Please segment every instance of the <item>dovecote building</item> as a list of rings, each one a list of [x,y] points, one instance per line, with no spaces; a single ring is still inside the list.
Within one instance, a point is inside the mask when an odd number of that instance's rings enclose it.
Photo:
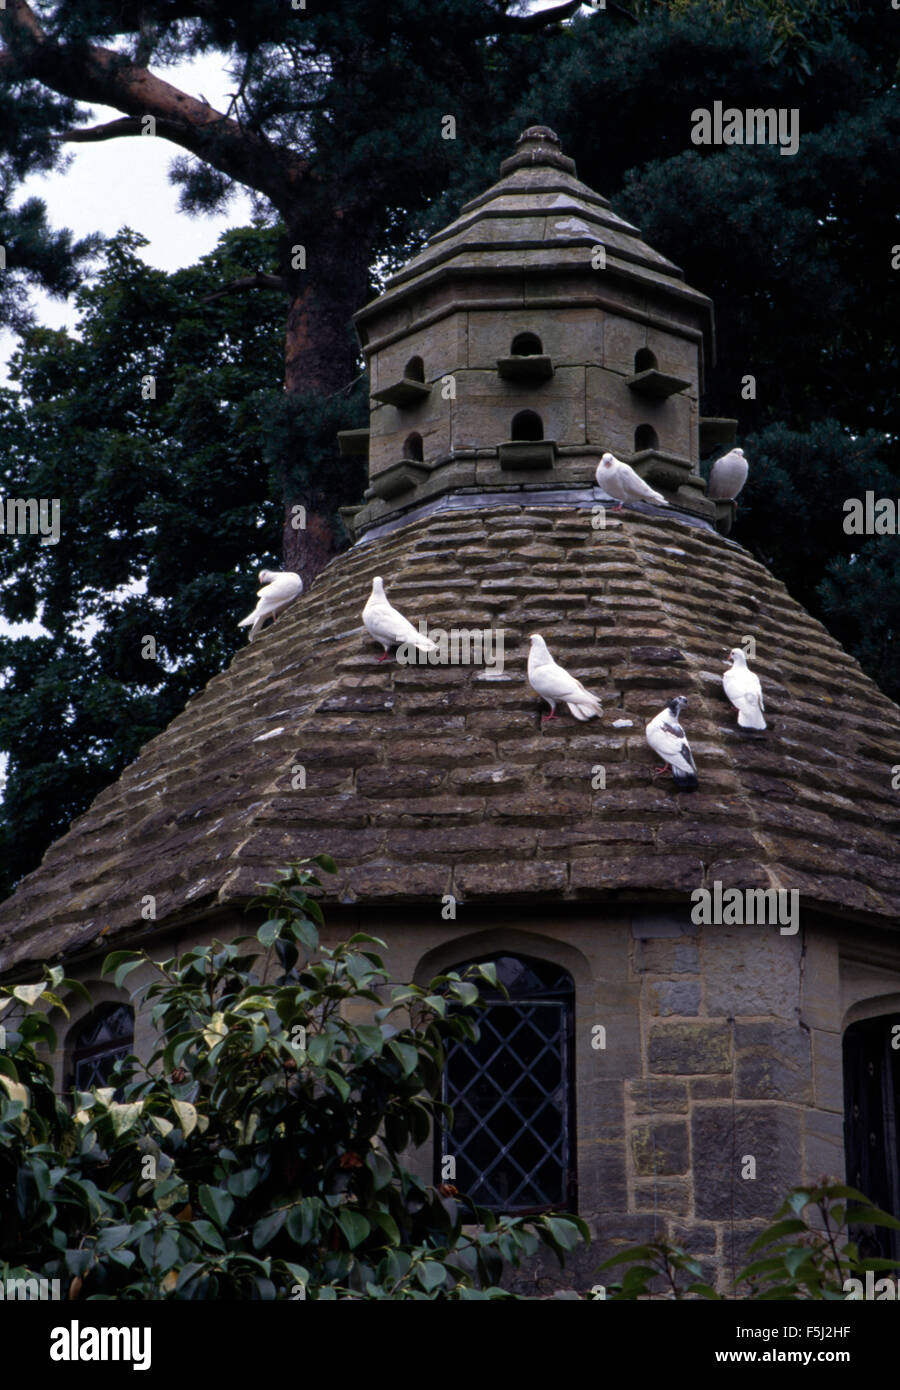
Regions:
[[[39,961],[59,960],[94,991],[94,1010],[74,1017],[57,1061],[60,1085],[98,1079],[118,1049],[150,1048],[149,1025],[98,974],[106,951],[140,942],[166,954],[246,928],[245,904],[286,861],[325,850],[340,866],[326,892],[327,940],[363,929],[386,939],[394,978],[420,980],[473,960],[497,959],[510,996],[492,1001],[479,1044],[450,1056],[445,1080],[456,1121],[413,1159],[429,1178],[452,1155],[459,1185],[496,1210],[575,1209],[591,1223],[597,1243],[562,1279],[589,1289],[601,1255],[658,1234],[687,1245],[713,1278],[728,1271],[792,1184],[838,1173],[900,1215],[900,1053],[891,1046],[900,1015],[900,800],[891,772],[900,759],[900,712],[765,568],[730,537],[734,505],[708,499],[699,461],[734,441],[734,421],[699,415],[704,369],[714,351],[713,305],[583,183],[547,128],[526,130],[494,186],[470,203],[356,317],[371,377],[370,429],[342,434],[340,450],[369,454],[369,488],[349,517],[355,542],[95,800],[0,909],[0,972],[27,979]],[[397,607],[433,631],[503,634],[503,661],[448,660],[381,664],[359,616],[377,573]],[[604,700],[599,720],[546,722],[525,678],[528,633],[542,632],[554,656]],[[643,726],[679,693],[701,783],[688,797],[657,776]],[[724,650],[752,639],[768,705],[766,733],[743,733],[721,688]],[[606,512],[593,473],[605,449],[631,462],[670,503]],[[777,921],[742,925],[720,911],[727,893],[785,907]],[[706,889],[714,921],[701,921],[695,890]]]

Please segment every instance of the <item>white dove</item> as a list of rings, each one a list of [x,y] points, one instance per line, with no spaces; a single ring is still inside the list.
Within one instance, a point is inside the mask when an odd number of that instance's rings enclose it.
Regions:
[[[671,768],[676,790],[692,790],[698,787],[697,769],[686,736],[679,722],[680,711],[687,703],[687,698],[678,696],[671,700],[664,709],[647,724],[645,732],[648,744],[664,761],[664,766],[656,770],[658,775]]]
[[[422,634],[397,610],[387,600],[384,589],[383,579],[377,575],[372,582],[372,590],[362,612],[362,620],[367,630],[384,648],[384,654],[376,660],[383,662],[389,658],[389,647],[407,643],[424,652],[437,651],[437,643]]]
[[[712,500],[735,500],[746,483],[749,469],[748,463],[741,448],[734,448],[713,463],[709,479],[707,493]]]
[[[248,638],[253,641],[268,617],[275,618],[303,589],[303,582],[299,575],[292,572],[277,572],[262,570],[259,574],[259,580],[262,586],[258,591],[258,602],[253,612],[239,622],[238,627],[252,625]]]
[[[740,727],[764,730],[767,726],[763,712],[765,707],[760,680],[756,674],[748,668],[745,652],[740,647],[728,651],[732,664],[723,674],[723,687],[726,695],[737,711],[737,720]]]
[[[587,691],[583,685],[552,658],[542,636],[538,634],[531,634],[529,638],[531,645],[529,654],[527,672],[529,684],[551,707],[551,713],[541,717],[546,720],[554,718],[557,701],[564,701],[575,718],[583,722],[603,712],[599,698]]]
[[[618,504],[613,510],[621,510],[623,502],[651,501],[665,506],[669,505],[666,499],[641,478],[633,468],[607,451],[602,456],[595,475],[597,485],[615,499]]]

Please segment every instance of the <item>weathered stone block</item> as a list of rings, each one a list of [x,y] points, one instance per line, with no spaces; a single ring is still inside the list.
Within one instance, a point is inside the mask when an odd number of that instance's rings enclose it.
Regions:
[[[629,1095],[636,1115],[656,1114],[669,1112],[686,1113],[688,1107],[687,1090],[687,1082],[662,1079],[653,1077],[636,1079],[629,1082]]]
[[[696,1216],[712,1220],[770,1218],[788,1190],[803,1180],[803,1118],[801,1110],[782,1104],[741,1103],[733,1106],[729,1104],[697,1104],[693,1109],[691,1150]],[[755,1160],[755,1178],[741,1177],[748,1156]]]
[[[626,1157],[625,1146],[621,1138],[613,1140],[597,1140],[579,1149],[579,1168],[583,1185],[589,1184],[594,1194],[595,1212],[621,1212],[627,1205]]]
[[[700,959],[698,946],[693,942],[685,940],[650,940],[636,942],[634,950],[634,967],[636,971],[663,974],[697,974],[700,968]]]
[[[548,310],[535,307],[519,310],[507,310],[502,313],[470,311],[468,318],[468,366],[493,371],[497,360],[510,354],[513,340],[520,333],[534,333],[539,337],[544,353],[550,356],[555,367],[602,361],[603,313],[595,310],[563,309]]]
[[[548,862],[522,861],[517,867],[517,892],[522,894],[545,895],[562,893],[566,883],[566,864]],[[454,889],[463,899],[509,896],[509,890],[498,887],[495,864],[487,863],[455,866],[453,879]]]
[[[631,1147],[635,1172],[638,1176],[667,1175],[677,1175],[686,1172],[688,1167],[688,1133],[686,1121],[665,1121],[637,1125],[631,1131]]]
[[[683,1216],[689,1214],[692,1192],[690,1182],[685,1180],[663,1178],[658,1180],[639,1180],[634,1186],[635,1206],[640,1210],[651,1210],[670,1213]]]
[[[630,319],[608,314],[606,320],[606,329],[604,339],[604,366],[611,371],[625,376],[634,373],[635,355],[638,349],[645,346],[647,331],[646,327]]]
[[[456,449],[497,447],[504,441],[514,438],[513,419],[523,410],[536,411],[541,418],[544,440],[553,440],[560,445],[586,444],[584,368],[569,367],[556,370],[551,380],[541,385],[539,392],[505,381],[497,372],[469,371],[457,375],[457,395],[452,416],[452,447]]]
[[[792,1100],[806,1103],[811,1097],[810,1033],[802,1027],[766,1022],[737,1023],[735,1030],[736,1068],[736,1094],[738,1098]]]
[[[679,336],[650,327],[646,333],[646,346],[655,354],[660,371],[687,378],[691,381],[692,385],[685,395],[696,396],[699,375],[698,347],[696,342]]]
[[[632,935],[635,939],[648,940],[659,938],[675,938],[685,936],[696,936],[699,928],[691,922],[688,911],[673,907],[665,912],[637,911],[632,920]]]
[[[729,1071],[731,1066],[730,1030],[727,1024],[708,1022],[674,1023],[651,1027],[649,1043],[649,1067],[652,1072],[684,1075],[721,1073]]]
[[[692,1100],[700,1100],[723,1099],[731,1097],[733,1089],[733,1077],[729,1075],[724,1077],[702,1077],[689,1080],[690,1095]]]
[[[425,382],[432,382],[442,375],[465,368],[467,356],[467,329],[465,313],[457,312],[449,314],[440,321],[414,331],[407,336],[376,351],[370,359],[370,392],[380,390],[406,374],[406,367],[412,356],[420,356],[423,362]]]
[[[690,856],[658,856],[653,859],[644,856],[631,858],[609,858],[601,862],[580,862],[572,866],[572,889],[621,888],[645,889],[652,887],[689,890],[696,886],[702,873],[702,863]]]
[[[666,1230],[662,1216],[651,1213],[644,1214],[603,1214],[596,1220],[594,1241],[591,1248],[599,1263],[626,1248],[661,1238]],[[622,1276],[614,1271],[606,1273],[608,1283]],[[598,1278],[594,1282],[603,1282]]]
[[[843,1110],[839,1114],[825,1111],[809,1110],[806,1115],[806,1181],[817,1182],[824,1177],[836,1178],[842,1183],[845,1179],[846,1164],[844,1138],[844,1123]]]
[[[695,1016],[699,1013],[700,999],[700,984],[696,981],[658,981],[651,983],[649,991],[651,1012],[655,1015],[667,1016],[672,1015]]]
[[[814,1103],[819,1109],[839,1113],[842,1117],[844,1112],[842,1039],[839,1033],[813,1029],[812,1034]]]
[[[669,1240],[690,1255],[714,1255],[717,1247],[717,1233],[714,1225],[672,1222],[669,1228]]]
[[[703,958],[707,1011],[714,1015],[766,1015],[794,1019],[799,1001],[801,944],[799,936],[782,936],[773,928],[709,926],[703,932]]]

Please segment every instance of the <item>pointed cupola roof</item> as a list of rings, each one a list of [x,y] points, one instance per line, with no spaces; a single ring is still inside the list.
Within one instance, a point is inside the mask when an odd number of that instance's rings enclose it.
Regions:
[[[708,297],[685,284],[682,270],[641,240],[639,230],[613,211],[608,200],[579,181],[554,132],[537,125],[524,131],[495,185],[473,200],[387,283],[383,293],[356,314],[355,322],[369,370],[371,398],[369,429],[342,433],[341,448],[369,456],[369,486],[359,507],[347,511],[355,535],[447,495],[545,490],[590,485],[604,451],[624,459],[681,511],[717,523],[731,520],[730,503],[717,508],[699,471],[702,432],[699,409],[705,366],[714,356],[713,305]]]
[[[601,302],[605,281],[628,287],[632,294],[645,296],[664,314],[666,300],[670,300],[679,319],[688,318],[701,330],[708,357],[713,355],[713,307],[710,298],[685,284],[682,270],[642,240],[638,229],[613,211],[608,200],[577,179],[575,161],[563,154],[558,136],[546,126],[532,126],[519,137],[515,153],[500,164],[501,180],[462,207],[459,217],[429,239],[424,248],[387,281],[384,293],[356,314],[355,321],[364,345],[370,345],[370,328],[387,310],[411,298],[421,298],[447,279],[526,279],[534,275],[570,276],[585,283],[571,290],[584,295],[591,280]],[[604,250],[602,273],[591,254],[599,246]]]

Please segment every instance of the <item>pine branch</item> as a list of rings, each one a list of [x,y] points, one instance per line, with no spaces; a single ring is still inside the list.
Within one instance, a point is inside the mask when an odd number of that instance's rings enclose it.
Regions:
[[[115,138],[142,134],[142,122],[136,117],[125,117],[96,127],[71,129],[51,136],[54,140],[72,143],[93,143]]]
[[[238,278],[227,283],[218,291],[193,302],[197,304],[207,304],[224,297],[231,293],[247,289],[262,288],[273,289],[287,292],[288,288],[287,281],[282,277],[261,272],[257,272],[252,275]]]
[[[563,4],[525,16],[517,16],[505,15],[497,29],[491,32],[518,32],[525,33],[534,32],[572,16],[585,4],[589,4],[589,0],[567,0]]]
[[[61,44],[47,36],[26,0],[6,0],[6,8],[0,8],[0,33],[6,45],[0,64],[8,80],[37,80],[58,93],[86,103],[100,103],[121,110],[133,123],[150,114],[156,120],[158,134],[192,153],[222,173],[266,195],[282,213],[289,202],[293,204],[309,173],[309,163],[291,150],[244,129],[239,123],[128,60],[123,54],[102,47]],[[87,141],[134,133],[132,129],[114,121],[107,128],[95,127],[94,132],[68,131],[60,139]]]

